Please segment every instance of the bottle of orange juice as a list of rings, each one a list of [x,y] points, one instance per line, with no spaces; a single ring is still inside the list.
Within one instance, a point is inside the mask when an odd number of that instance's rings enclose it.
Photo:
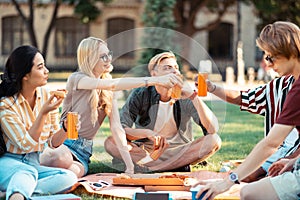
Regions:
[[[79,119],[78,118],[78,113],[76,112],[68,112],[67,117],[67,125],[68,123],[67,128],[68,126],[67,131],[67,135],[68,139],[74,139],[72,140],[78,139],[78,135],[77,124]]]
[[[207,86],[206,81],[208,74],[206,73],[200,73],[199,71],[198,76],[198,96],[207,96]]]

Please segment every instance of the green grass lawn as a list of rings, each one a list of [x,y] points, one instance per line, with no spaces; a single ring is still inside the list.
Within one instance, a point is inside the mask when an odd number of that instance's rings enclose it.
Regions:
[[[221,101],[212,101],[207,103],[209,106],[218,117],[220,127],[219,134],[222,140],[222,148],[214,155],[211,158],[207,159],[208,165],[204,167],[197,165],[192,166],[192,171],[204,169],[215,171],[220,171],[222,161],[233,159],[244,159],[249,153],[257,142],[263,138],[263,117],[258,115],[254,115],[247,112],[241,112],[238,106],[225,103]],[[111,157],[104,151],[103,142],[106,137],[110,135],[109,127],[107,119],[102,126],[94,142],[94,152],[92,158],[92,162],[90,165],[90,169],[89,173],[110,172],[118,172],[117,170],[112,168],[111,161]],[[81,195],[83,199],[91,200],[92,199],[121,199],[119,198],[106,198],[102,197]],[[199,137],[203,135],[198,127],[194,126],[195,137]]]
[[[197,165],[192,166],[193,171],[206,169],[205,170],[219,171],[222,161],[233,159],[244,159],[252,149],[257,142],[263,138],[263,117],[245,112],[241,112],[238,106],[225,103],[221,101],[208,101],[207,103],[218,118],[220,127],[219,134],[222,140],[222,148],[214,155],[211,158],[207,159],[208,165],[204,167]],[[118,172],[117,170],[112,168],[111,161],[112,158],[106,153],[103,144],[105,138],[110,135],[108,120],[106,119],[94,141],[93,155],[91,159],[90,169],[89,174],[104,172]],[[110,198],[94,195],[94,196],[83,194],[79,191],[76,190],[75,194],[80,196],[84,200],[102,199],[107,200],[122,200],[122,198]],[[202,134],[198,127],[194,126],[195,137],[200,137]]]
[[[215,154],[211,158],[207,159],[208,165],[204,167],[197,165],[192,166],[193,171],[206,169],[204,170],[220,171],[222,161],[233,159],[244,159],[249,153],[257,142],[263,138],[263,117],[245,112],[241,112],[238,106],[225,103],[221,101],[207,101],[207,104],[218,117],[220,127],[219,134],[222,140],[222,148]],[[106,119],[94,141],[94,147],[89,172],[91,174],[105,172],[119,172],[118,170],[113,168],[111,164],[111,157],[105,151],[103,144],[106,137],[111,135],[109,128],[108,120]],[[91,196],[80,194],[80,191],[77,191],[77,195],[81,196],[83,200],[103,199],[106,200],[122,200],[122,198],[110,198],[98,196],[97,195]],[[61,73],[62,72],[56,73],[52,72],[50,78],[54,78],[52,81],[60,80],[65,81],[71,72]],[[199,127],[194,126],[195,137],[200,137],[202,134]],[[120,106],[123,104],[120,101]]]

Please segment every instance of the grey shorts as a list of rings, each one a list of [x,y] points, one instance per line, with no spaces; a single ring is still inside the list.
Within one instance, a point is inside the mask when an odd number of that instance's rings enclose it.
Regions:
[[[287,172],[281,175],[270,178],[270,181],[274,188],[280,200],[287,200],[300,199],[300,158],[295,162],[294,169],[292,172]]]
[[[83,164],[85,170],[84,175],[86,175],[88,171],[88,165],[90,162],[90,158],[92,155],[93,140],[89,140],[84,138],[80,138],[80,136],[77,140],[73,140],[67,139],[65,140],[64,145],[65,145],[69,148],[73,155],[79,162]]]

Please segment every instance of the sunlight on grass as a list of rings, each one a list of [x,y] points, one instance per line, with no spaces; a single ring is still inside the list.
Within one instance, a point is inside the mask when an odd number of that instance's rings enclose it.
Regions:
[[[224,102],[218,101],[207,104],[211,106],[213,111],[221,122],[220,127],[219,134],[222,140],[222,147],[218,152],[211,157],[207,159],[208,165],[203,167],[203,166],[197,164],[192,166],[192,171],[201,170],[219,171],[221,167],[221,163],[227,160],[244,159],[252,149],[263,137],[263,117],[251,114],[245,111],[241,112],[238,106],[228,104],[224,105]],[[91,158],[90,168],[89,173],[110,172],[121,172],[112,167],[111,161],[112,157],[104,151],[104,139],[111,135],[111,134],[107,117],[94,140],[93,156]],[[195,138],[203,136],[201,129],[193,123],[193,127]],[[113,199],[109,198],[83,195],[82,198],[87,200],[94,199]],[[119,103],[120,108],[124,102]],[[112,198],[120,200],[122,198]]]
[[[222,161],[232,159],[243,159],[247,156],[254,146],[259,141],[263,138],[263,117],[256,115],[251,114],[245,111],[241,112],[238,106],[226,104],[226,113],[219,113],[221,117],[226,116],[222,129],[219,130],[219,134],[222,140],[222,147],[217,153],[207,160],[210,164],[206,167],[193,166],[193,170],[206,169],[216,171],[220,169]],[[97,166],[97,170],[105,171],[106,170],[110,170],[111,166],[111,156],[106,153],[104,148],[103,143],[106,137],[111,135],[109,127],[108,119],[106,118],[101,128],[98,133],[94,143],[94,154],[92,158],[92,162],[102,162],[103,170],[98,168]],[[193,122],[193,127],[195,138],[204,136],[200,127],[196,126]],[[220,108],[224,106],[224,102],[218,101],[213,103],[214,108],[219,106]],[[218,111],[224,112],[224,110],[218,108]],[[92,169],[94,167],[90,167],[92,171],[97,171]],[[218,113],[215,114],[218,116]]]
[[[226,109],[224,124],[220,124],[221,129],[219,130],[219,134],[222,140],[222,146],[220,150],[215,154],[207,160],[208,166],[202,167],[204,166],[194,165],[192,170],[200,170],[202,169],[214,171],[218,171],[222,167],[221,163],[226,160],[243,159],[247,156],[256,144],[262,139],[264,135],[263,124],[263,117],[261,116],[252,114],[244,111],[240,111],[239,107],[235,105],[227,104]],[[219,113],[214,111],[214,112],[218,118],[224,116],[224,113]],[[224,106],[223,103],[225,102],[214,102],[214,106],[219,106],[216,104],[220,103],[220,106]],[[197,135],[198,137],[202,135]]]

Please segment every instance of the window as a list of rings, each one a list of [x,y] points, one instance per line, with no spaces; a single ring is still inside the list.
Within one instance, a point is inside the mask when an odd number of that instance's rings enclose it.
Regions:
[[[2,20],[2,53],[3,55],[7,55],[11,52],[17,47],[24,44],[30,44],[28,32],[26,29],[25,24],[19,16],[10,16],[8,17],[3,17]]]
[[[55,40],[55,55],[58,57],[71,57],[76,56],[76,53],[77,47],[82,39],[89,36],[89,26],[86,24],[81,23],[78,19],[70,17],[63,17],[65,18],[61,18],[57,19],[56,23]]]
[[[134,43],[135,35],[133,31],[129,33],[130,32],[126,32],[122,34],[118,34],[120,33],[129,30],[134,29],[134,21],[130,19],[122,18],[114,18],[108,20],[107,34],[107,38],[111,38],[111,39],[108,43],[110,49],[114,52],[114,56],[118,57],[127,58],[133,58],[134,56]]]
[[[209,45],[208,49],[209,53],[212,58],[227,59],[232,59],[233,57],[233,25],[228,23],[221,23],[217,28],[211,31],[209,31]]]

